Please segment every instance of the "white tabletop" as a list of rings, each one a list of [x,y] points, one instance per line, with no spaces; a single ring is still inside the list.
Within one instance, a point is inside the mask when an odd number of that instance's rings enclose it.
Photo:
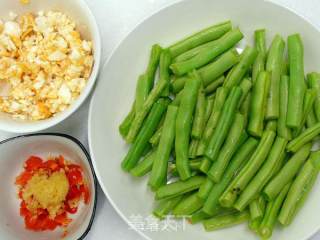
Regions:
[[[145,18],[160,9],[177,1],[175,0],[128,0],[124,1],[112,0],[87,0],[88,4],[96,18],[99,25],[102,37],[103,49],[102,57],[104,62],[108,57],[114,47],[116,47],[120,40],[123,39],[130,30]],[[115,211],[105,197],[99,187],[98,203],[95,220],[91,230],[86,239],[91,240],[98,240],[102,239],[115,240],[136,240],[143,238],[132,230],[129,230],[128,226]],[[78,112],[59,125],[47,130],[46,132],[60,132],[69,134],[79,139],[87,147],[87,126],[89,99],[80,109]],[[287,6],[300,14],[320,27],[320,1],[316,0],[271,0],[274,2]],[[0,140],[14,136],[13,134],[0,132]],[[320,232],[311,239],[314,240],[320,240]]]

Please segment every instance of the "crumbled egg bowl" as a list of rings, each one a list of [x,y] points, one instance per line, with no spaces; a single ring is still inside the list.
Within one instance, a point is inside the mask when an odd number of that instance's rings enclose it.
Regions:
[[[68,0],[62,1],[56,0],[50,1],[32,0],[27,5],[17,1],[0,1],[7,5],[7,11],[0,10],[0,129],[11,132],[24,133],[39,131],[58,124],[78,109],[93,88],[100,64],[101,52],[101,46],[100,37],[97,25],[93,16],[84,1],[76,1]],[[47,6],[49,1],[51,6]]]

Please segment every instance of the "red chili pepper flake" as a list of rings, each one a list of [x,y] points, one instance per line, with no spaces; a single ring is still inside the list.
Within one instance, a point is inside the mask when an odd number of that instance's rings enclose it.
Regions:
[[[61,154],[60,156],[45,161],[39,157],[35,156],[30,156],[25,162],[24,167],[24,171],[16,177],[15,184],[19,186],[18,196],[21,200],[20,207],[20,214],[24,219],[26,228],[30,230],[37,231],[53,230],[59,227],[67,227],[73,219],[68,217],[68,214],[75,214],[78,209],[78,204],[82,198],[86,205],[89,203],[90,195],[88,188],[83,178],[83,173],[82,169],[79,165],[67,162]],[[41,172],[50,175],[54,172],[61,170],[65,172],[69,183],[69,190],[61,213],[52,219],[49,215],[47,209],[38,208],[36,213],[29,211],[27,203],[23,200],[23,189],[34,175]],[[63,237],[68,233],[65,229]]]

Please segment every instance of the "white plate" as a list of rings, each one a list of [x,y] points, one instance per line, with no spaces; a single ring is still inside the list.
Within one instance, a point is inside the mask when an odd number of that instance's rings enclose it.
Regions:
[[[148,59],[150,47],[153,43],[160,43],[163,47],[180,39],[184,36],[221,21],[231,19],[233,23],[240,26],[246,37],[242,44],[251,43],[254,30],[258,28],[266,28],[269,42],[275,33],[280,33],[285,37],[291,33],[300,32],[303,38],[305,46],[305,72],[315,70],[320,64],[320,50],[317,45],[320,34],[313,26],[302,18],[289,10],[265,1],[237,0],[226,0],[222,1],[214,0],[190,0],[177,3],[160,11],[139,24],[118,46],[102,69],[95,94],[91,102],[89,122],[89,144],[97,175],[103,190],[116,210],[127,222],[134,220],[133,216],[142,215],[142,220],[146,221],[154,206],[153,194],[147,188],[147,178],[135,179],[120,169],[120,164],[127,151],[128,147],[121,138],[118,132],[118,125],[130,109],[134,96],[136,80],[139,74],[145,70]],[[320,208],[320,191],[315,190],[311,194],[306,203],[291,226],[284,229],[279,228],[274,232],[273,239],[300,240],[309,238],[320,228],[320,219],[318,215]],[[201,239],[229,240],[233,239],[242,240],[258,239],[258,237],[250,232],[245,225],[239,226],[210,233],[206,233],[200,225],[195,226],[187,225],[183,231],[138,231],[144,236],[151,239],[172,239],[176,240]],[[319,180],[314,189],[319,189]]]

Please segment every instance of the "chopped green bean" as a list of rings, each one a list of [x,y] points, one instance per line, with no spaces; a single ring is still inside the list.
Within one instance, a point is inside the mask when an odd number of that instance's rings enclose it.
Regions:
[[[171,151],[173,147],[174,141],[175,132],[176,118],[178,110],[178,107],[174,106],[169,106],[167,112],[165,120],[163,126],[163,128],[160,140],[159,145],[156,151],[157,151],[153,164],[151,173],[148,184],[151,188],[154,191],[167,182],[167,173],[168,163],[170,156]]]
[[[214,217],[210,219],[203,221],[203,225],[206,231],[212,231],[236,225],[241,223],[249,219],[250,215],[248,210],[242,212],[225,215]]]
[[[287,111],[288,103],[289,77],[285,75],[283,75],[280,80],[280,88],[281,96],[279,100],[279,116],[277,128],[277,133],[279,136],[289,140],[291,140],[292,136],[291,129],[287,127],[286,123]]]
[[[291,152],[297,152],[302,146],[311,141],[320,134],[320,123],[318,123],[312,127],[308,128],[302,133],[298,136],[292,140],[291,140],[287,146],[287,150]]]
[[[277,166],[278,162],[283,160],[285,155],[285,149],[287,142],[285,138],[277,137],[272,147],[268,156],[263,165],[253,178],[240,195],[234,206],[237,210],[241,211],[245,209],[255,197],[260,192],[270,179],[272,177],[273,169]]]
[[[199,188],[204,181],[205,181],[205,177],[201,176],[194,176],[185,181],[179,181],[168,184],[160,187],[156,192],[155,198],[158,200],[163,199],[172,198],[186,193],[191,192]]]
[[[176,131],[175,144],[176,160],[177,168],[179,175],[182,180],[185,180],[191,177],[191,173],[190,168],[188,162],[189,140],[192,126],[191,122],[194,111],[196,104],[198,92],[200,87],[201,81],[197,76],[195,76],[187,81],[185,86],[178,111],[176,123]]]
[[[155,158],[156,152],[156,150],[149,152],[144,158],[144,159],[140,162],[133,168],[130,171],[131,174],[136,177],[141,177],[143,176],[152,170],[152,166]]]
[[[237,151],[230,162],[222,179],[220,182],[214,185],[204,205],[203,210],[206,214],[213,215],[216,209],[218,206],[220,197],[234,177],[236,177],[239,172],[242,168],[258,144],[258,140],[253,138],[249,138]]]
[[[251,47],[247,46],[244,50],[240,57],[240,61],[237,65],[236,64],[232,70],[232,72],[226,79],[223,86],[230,90],[233,87],[238,85],[247,72],[249,68],[253,63],[254,62],[257,55],[258,54],[256,49]]]
[[[261,137],[261,136],[263,132],[263,127],[265,116],[265,108],[267,100],[269,84],[270,80],[270,76],[268,72],[260,72],[255,84],[253,88],[250,111],[248,127],[248,132],[252,135],[256,137]]]
[[[236,28],[227,33],[217,40],[216,44],[209,48],[205,48],[201,50],[198,54],[191,58],[182,62],[177,62],[173,63],[170,67],[174,74],[178,76],[181,76],[189,72],[193,69],[197,69],[205,65],[210,62],[224,52],[231,48],[243,38],[243,35],[240,30]]]
[[[264,194],[265,196],[268,200],[272,200],[276,198],[276,197],[284,187],[284,186],[292,180],[301,167],[308,157],[310,153],[311,148],[311,144],[307,144],[298,150],[289,160],[275,176],[267,185],[264,190]]]
[[[143,104],[140,110],[136,113],[135,117],[132,122],[130,129],[126,137],[127,142],[130,143],[134,142],[135,139],[139,131],[143,124],[143,122],[145,118],[148,114],[154,103],[157,101],[165,87],[167,83],[163,81],[160,81],[150,93],[147,98],[146,100]]]
[[[265,131],[263,134],[259,144],[255,151],[249,160],[244,167],[237,176],[232,182],[220,198],[220,202],[221,206],[226,207],[231,207],[236,200],[238,196],[245,188],[258,171],[268,155],[274,141],[275,136],[276,136],[275,132],[271,131]]]
[[[177,42],[169,47],[168,48],[173,58],[191,49],[210,41],[217,39],[223,35],[227,32],[231,30],[232,26],[231,22],[230,21],[226,21],[212,26],[202,30]]]
[[[304,62],[303,57],[304,53],[302,40],[299,34],[295,34],[288,36],[288,45],[289,67],[290,74],[289,87],[289,92],[288,107],[286,123],[290,128],[298,128],[302,120],[303,110],[303,106],[304,96],[306,88],[304,77]]]
[[[281,36],[276,35],[273,40],[269,49],[266,64],[266,71],[269,71],[271,75],[270,78],[270,85],[267,103],[266,114],[266,119],[278,119],[279,115],[279,111],[280,89],[280,84],[281,70],[282,66],[285,43]]]

